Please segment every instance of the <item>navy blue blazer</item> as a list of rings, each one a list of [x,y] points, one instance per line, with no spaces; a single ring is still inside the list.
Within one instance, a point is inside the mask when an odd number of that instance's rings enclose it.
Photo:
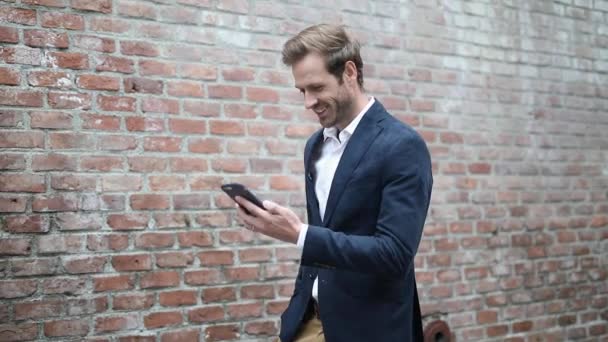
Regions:
[[[429,204],[433,182],[430,156],[424,140],[410,127],[391,116],[377,100],[363,117],[349,141],[334,176],[327,203],[325,217],[321,219],[314,189],[314,162],[323,138],[322,129],[313,134],[306,144],[304,155],[305,164],[307,208],[309,226],[293,294],[287,308],[281,317],[280,338],[282,342],[292,342],[302,322],[310,299],[314,280],[318,275],[319,309],[325,337],[328,342],[422,341],[422,326],[414,272],[414,258],[419,245]]]

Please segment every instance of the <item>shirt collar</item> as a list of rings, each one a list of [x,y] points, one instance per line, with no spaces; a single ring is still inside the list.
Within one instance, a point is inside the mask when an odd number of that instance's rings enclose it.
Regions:
[[[349,139],[352,135],[356,129],[359,123],[365,114],[374,103],[375,101],[374,97],[371,97],[369,101],[366,105],[354,119],[350,122],[348,126],[343,129],[339,134],[339,140],[336,134],[338,129],[334,126],[335,127],[326,128],[323,130],[324,140],[325,141],[329,138],[337,139],[338,141],[343,143]]]

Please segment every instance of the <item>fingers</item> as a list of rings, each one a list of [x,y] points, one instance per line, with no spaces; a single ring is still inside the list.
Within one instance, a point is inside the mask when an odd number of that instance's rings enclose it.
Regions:
[[[235,199],[236,203],[248,211],[250,216],[260,217],[264,215],[266,211],[262,209],[245,199],[239,196],[235,197]]]

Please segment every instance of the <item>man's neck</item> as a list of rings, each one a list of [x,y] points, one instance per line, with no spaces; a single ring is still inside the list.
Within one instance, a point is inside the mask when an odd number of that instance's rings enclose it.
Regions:
[[[356,97],[349,119],[343,124],[343,128],[342,125],[336,125],[336,127],[338,131],[338,133],[348,126],[354,119],[365,107],[368,103],[370,99],[367,95],[362,92],[360,92]]]

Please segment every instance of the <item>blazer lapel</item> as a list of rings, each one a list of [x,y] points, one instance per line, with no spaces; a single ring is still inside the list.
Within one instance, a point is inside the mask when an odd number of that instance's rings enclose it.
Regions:
[[[313,224],[317,225],[321,223],[322,219],[319,212],[319,206],[315,190],[315,184],[316,174],[314,164],[314,162],[317,158],[319,151],[320,144],[323,138],[322,130],[318,130],[311,138],[311,143],[309,148],[305,150],[304,163],[305,161],[305,182],[307,202],[310,207],[308,221],[309,219],[309,224]]]
[[[361,159],[371,144],[382,130],[382,129],[377,123],[383,119],[384,108],[377,100],[362,118],[349,141],[342,156],[334,175],[323,220],[323,226],[328,227],[335,208],[353,172],[358,165]]]

